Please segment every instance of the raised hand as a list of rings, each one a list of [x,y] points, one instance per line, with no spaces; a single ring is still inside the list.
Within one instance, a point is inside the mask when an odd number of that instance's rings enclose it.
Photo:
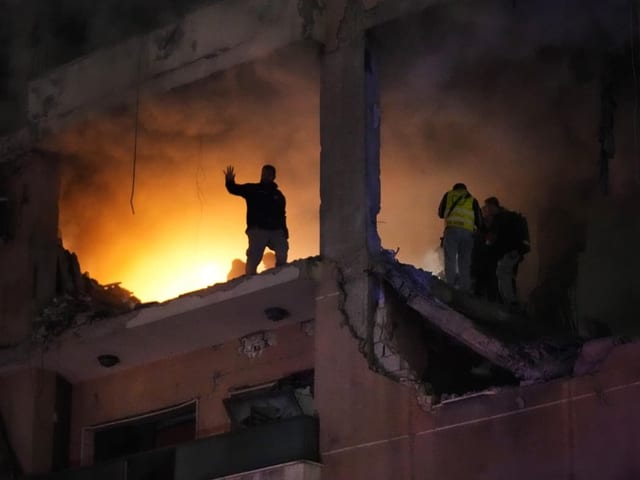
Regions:
[[[236,182],[235,181],[235,174],[234,167],[232,166],[227,166],[226,170],[222,170],[225,176],[225,182],[232,183]]]

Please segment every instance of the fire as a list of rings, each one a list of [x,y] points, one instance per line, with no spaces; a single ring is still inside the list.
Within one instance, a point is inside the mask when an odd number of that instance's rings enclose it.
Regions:
[[[149,255],[137,262],[128,269],[122,270],[123,284],[137,296],[144,301],[153,300],[166,300],[187,292],[194,291],[213,284],[226,281],[230,255],[220,254],[216,258],[209,254],[199,255],[182,252],[170,256],[164,255],[160,252],[149,252]]]
[[[83,270],[104,284],[118,282],[125,288],[131,291],[142,301],[162,301],[218,283],[226,281],[233,259],[245,259],[246,239],[243,233],[243,223],[242,208],[237,208],[239,214],[236,221],[226,224],[211,218],[208,227],[200,230],[196,227],[188,229],[184,218],[167,219],[167,224],[160,226],[150,234],[143,231],[147,222],[139,213],[134,216],[129,213],[129,218],[124,217],[128,226],[117,236],[113,236],[107,241],[86,241],[82,238],[71,235],[65,236],[65,225],[73,226],[74,216],[62,213],[62,230],[65,247],[77,253]],[[305,250],[302,245],[293,251]]]
[[[244,64],[184,88],[162,94],[142,93],[138,115],[131,110],[119,109],[93,116],[56,134],[47,147],[60,153],[62,172],[59,225],[64,246],[77,254],[82,269],[103,284],[118,282],[143,301],[161,301],[226,280],[234,258],[244,261],[247,246],[244,199],[227,194],[222,170],[228,165],[235,165],[238,183],[258,182],[262,164],[274,164],[278,170],[276,180],[287,199],[287,218],[290,235],[289,260],[317,255],[319,248],[319,79],[317,56],[305,46],[299,46],[251,64]],[[128,205],[133,185],[135,214]],[[133,160],[136,166],[134,183],[132,173]]]
[[[227,280],[234,259],[245,260],[247,241],[245,233],[245,203],[242,198],[229,195],[225,188],[221,165],[210,165],[200,185],[195,186],[191,170],[174,168],[162,174],[142,171],[139,175],[135,199],[135,215],[128,205],[129,184],[126,171],[106,172],[99,180],[100,185],[72,181],[68,172],[64,174],[60,204],[60,227],[64,246],[78,255],[81,268],[103,284],[119,282],[143,302],[165,300]],[[290,259],[316,255],[318,250],[318,222],[316,200],[309,196],[305,189],[296,189],[284,179],[281,186],[290,203],[288,219],[291,238]],[[248,166],[244,163],[239,173],[239,181],[254,182],[261,168],[259,159]]]

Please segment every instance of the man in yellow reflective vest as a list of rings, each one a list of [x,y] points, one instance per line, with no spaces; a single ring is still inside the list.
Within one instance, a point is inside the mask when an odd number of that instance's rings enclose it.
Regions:
[[[443,243],[445,258],[445,277],[448,285],[466,292],[471,292],[471,265],[475,230],[482,230],[482,216],[478,202],[468,191],[466,186],[462,183],[456,183],[453,188],[443,196],[438,209],[438,216],[445,221]]]

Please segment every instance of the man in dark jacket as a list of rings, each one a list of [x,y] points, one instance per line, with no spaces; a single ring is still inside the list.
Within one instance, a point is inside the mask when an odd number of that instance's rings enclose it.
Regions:
[[[276,256],[276,266],[284,265],[287,261],[288,247],[288,231],[286,223],[286,199],[275,182],[276,168],[270,165],[263,165],[260,183],[236,184],[234,167],[230,166],[224,171],[225,179],[225,185],[229,193],[243,197],[247,205],[247,213],[246,217],[247,225],[246,233],[250,242],[247,251],[246,275],[254,275],[266,247],[274,251]]]
[[[502,302],[509,305],[517,305],[516,284],[516,278],[518,267],[525,254],[530,251],[529,233],[526,220],[522,215],[502,207],[496,197],[491,197],[485,200],[485,206],[491,219],[488,226],[487,243],[493,255],[497,260],[496,274],[499,292]]]

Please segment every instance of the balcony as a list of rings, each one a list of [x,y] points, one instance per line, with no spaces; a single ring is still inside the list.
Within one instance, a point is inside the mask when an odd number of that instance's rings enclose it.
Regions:
[[[318,421],[315,417],[300,416],[278,422],[205,438],[176,447],[146,452],[80,469],[63,471],[47,475],[29,477],[33,480],[209,480],[233,476],[235,478],[251,478],[250,474],[236,477],[237,474],[300,461],[319,462]],[[313,478],[305,473],[300,478]]]

